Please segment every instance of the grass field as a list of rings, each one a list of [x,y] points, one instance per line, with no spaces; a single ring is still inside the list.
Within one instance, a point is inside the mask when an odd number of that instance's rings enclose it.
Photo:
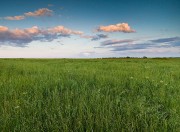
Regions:
[[[164,132],[175,131],[180,131],[180,59],[0,59],[0,131],[6,132],[7,131],[35,131],[33,132],[42,131],[108,131],[106,132],[115,131],[117,132],[122,131],[160,131]]]

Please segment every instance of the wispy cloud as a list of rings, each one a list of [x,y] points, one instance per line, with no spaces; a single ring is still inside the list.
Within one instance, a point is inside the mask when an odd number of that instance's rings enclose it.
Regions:
[[[180,37],[173,37],[169,38],[162,38],[153,40],[149,40],[152,42],[157,43],[165,43],[177,41],[180,41]]]
[[[53,11],[47,8],[41,8],[43,9],[39,9],[33,12],[30,12],[24,13],[25,16],[32,17],[47,16],[52,16],[53,12]]]
[[[130,27],[128,23],[117,23],[119,24],[104,26],[99,26],[97,29],[97,31],[102,32],[100,31],[107,32],[117,32],[132,33],[136,31],[134,30]]]
[[[97,53],[94,51],[83,51],[85,52],[81,52],[79,55],[81,56],[88,57],[93,55]]]
[[[91,40],[94,41],[101,40],[99,39],[104,39],[108,38],[108,35],[104,34],[98,34],[94,36],[93,36]]]
[[[97,41],[101,39],[104,39],[108,38],[108,35],[104,34],[97,34],[95,35],[82,35],[81,38],[91,39],[91,41]]]
[[[7,27],[3,26],[0,26],[0,45],[7,45],[23,47],[28,45],[30,42],[35,41],[53,41],[55,39],[62,37],[70,37],[72,35],[79,35],[79,36],[83,34],[84,33],[80,31],[76,31],[63,27],[65,26],[59,26],[51,28],[45,29],[38,28],[37,26],[34,26],[30,28],[24,29],[17,29],[11,30]]]
[[[120,51],[133,50],[141,49],[145,49],[153,47],[157,47],[153,44],[149,43],[138,43],[140,44],[136,43],[138,44],[129,44],[121,46],[114,46],[112,51]]]
[[[25,16],[7,16],[9,17],[5,17],[4,19],[9,20],[21,20],[25,19]]]
[[[47,8],[42,8],[40,9],[39,9],[33,12],[29,12],[22,14],[24,15],[14,16],[9,16],[3,18],[6,20],[22,20],[26,18],[27,17],[37,17],[48,16],[52,16],[53,15],[53,11]]]
[[[101,46],[111,46],[109,45],[113,46],[111,45],[117,45],[125,43],[128,44],[126,43],[131,43],[135,41],[134,39],[125,39],[123,40],[109,40],[101,42]]]
[[[180,49],[178,48],[173,47],[167,48],[162,47],[160,48],[154,47],[152,48],[141,49],[127,50],[122,51],[120,52],[129,53],[130,52],[134,54],[135,52],[135,54],[138,53],[143,53],[144,55],[150,53],[154,56],[158,55],[156,54],[158,53],[162,53],[162,58],[164,56],[163,53],[180,53]]]
[[[48,7],[53,7],[55,5],[51,4],[48,4]]]

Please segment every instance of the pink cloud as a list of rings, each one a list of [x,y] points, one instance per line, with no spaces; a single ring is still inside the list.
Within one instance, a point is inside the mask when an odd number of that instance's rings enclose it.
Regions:
[[[13,16],[8,16],[3,18],[3,19],[10,20],[22,20],[26,18],[27,17],[36,17],[47,16],[51,16],[53,13],[53,11],[48,9],[49,8],[42,8],[40,9],[39,9],[33,12],[28,12],[23,14],[25,15]]]
[[[51,28],[45,29],[38,28],[37,26],[34,26],[30,28],[22,29],[15,29],[11,30],[7,27],[3,26],[0,26],[0,45],[5,44],[14,46],[18,46],[22,47],[25,46],[29,43],[33,41],[51,41],[55,39],[57,39],[61,37],[67,37],[73,35],[78,35],[80,36],[84,33],[80,31],[76,31],[63,27],[65,26],[59,26]]]
[[[37,26],[33,26],[32,28],[25,29],[25,33],[26,32],[29,34],[33,35],[37,35],[41,33],[41,31]]]
[[[57,26],[49,29],[48,30],[49,32],[55,34],[56,33],[69,34],[81,35],[84,33],[80,31],[74,31],[70,29],[66,28],[63,26]]]
[[[136,31],[132,29],[131,28],[128,24],[129,23],[119,23],[119,24],[104,26],[99,26],[97,30],[97,31],[112,32],[118,32],[131,33]]]
[[[9,20],[21,20],[25,19],[25,16],[7,16],[9,17],[5,17],[4,19]]]
[[[8,31],[8,27],[2,26],[0,26],[0,32],[4,32]]]
[[[53,12],[54,11],[47,9],[49,8],[41,8],[43,9],[39,9],[33,12],[29,12],[25,13],[24,12],[25,16],[32,17],[45,16],[51,16]]]

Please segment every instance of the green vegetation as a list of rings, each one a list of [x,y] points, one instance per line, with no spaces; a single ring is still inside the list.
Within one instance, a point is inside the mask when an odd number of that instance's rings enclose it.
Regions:
[[[161,131],[165,132],[174,131],[180,131],[180,59],[175,59],[0,59],[0,131],[6,132],[7,131],[35,131],[33,132],[42,131],[109,131]]]

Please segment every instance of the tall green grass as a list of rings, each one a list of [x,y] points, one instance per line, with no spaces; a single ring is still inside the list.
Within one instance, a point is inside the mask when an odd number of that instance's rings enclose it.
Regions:
[[[0,59],[0,131],[6,132],[13,131],[71,131],[140,131],[161,131],[165,132],[174,131],[180,131],[180,59],[81,59],[77,60],[73,59]]]

